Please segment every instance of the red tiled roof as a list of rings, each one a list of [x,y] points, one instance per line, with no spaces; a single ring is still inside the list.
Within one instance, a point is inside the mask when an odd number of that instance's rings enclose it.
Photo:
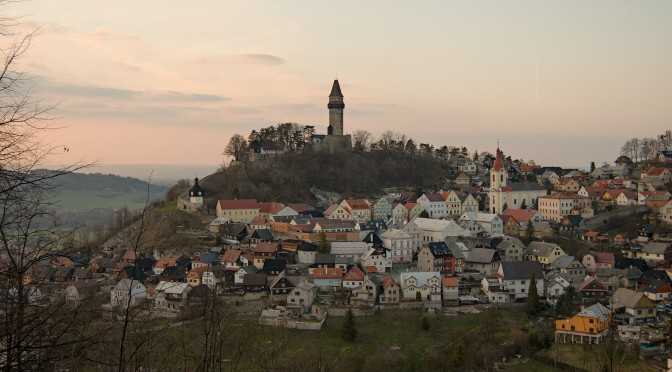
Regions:
[[[526,222],[528,221],[535,216],[537,212],[536,210],[516,209],[508,209],[501,214],[514,217],[518,222]]]
[[[239,250],[233,249],[231,249],[226,251],[220,260],[220,261],[226,263],[234,263],[238,261],[240,257],[242,252]]]
[[[369,205],[365,200],[361,199],[351,199],[349,200],[345,200],[345,203],[353,210],[359,210],[364,209],[366,210],[371,209]]]
[[[304,203],[288,203],[287,206],[293,210],[299,213],[306,211],[310,209],[310,207],[308,204]]]
[[[370,274],[374,274],[377,273],[377,268],[374,266],[365,266],[366,272]]]
[[[285,208],[285,205],[281,203],[273,202],[263,202],[259,203],[259,212],[262,213],[267,213],[273,215],[278,213],[283,209]]]
[[[445,287],[455,287],[459,286],[459,282],[458,278],[454,277],[448,277],[442,279],[442,286]]]
[[[218,203],[222,210],[230,210],[251,209],[259,209],[259,204],[256,199],[238,199],[236,200],[219,200]]]
[[[409,212],[417,205],[417,203],[413,203],[409,202],[410,203],[405,203],[404,206]]]
[[[279,247],[279,243],[277,242],[270,243],[268,242],[259,242],[252,252],[257,253],[276,253]]]
[[[313,279],[342,279],[343,275],[341,268],[317,268],[313,270]]]
[[[498,146],[496,153],[496,158],[494,163],[492,169],[497,172],[504,168],[504,165],[501,159],[501,152]]]
[[[386,276],[382,283],[383,288],[386,288],[392,284],[396,285],[394,286],[398,286],[398,285],[392,276],[388,275],[389,276]]]
[[[596,263],[605,263],[613,265],[615,264],[615,257],[613,253],[603,252],[594,252],[592,254]]]
[[[425,197],[431,202],[445,202],[445,198],[444,198],[438,193],[431,193],[429,194],[425,194]]]
[[[161,258],[155,263],[154,267],[157,268],[163,268],[176,265],[176,260],[172,258]]]
[[[356,265],[353,265],[349,271],[344,275],[343,280],[359,281],[363,281],[364,280],[366,276],[362,270]]]
[[[604,192],[606,189],[605,187],[597,186],[587,186],[585,187],[584,188],[586,192],[587,192],[589,196],[597,197],[602,196]]]

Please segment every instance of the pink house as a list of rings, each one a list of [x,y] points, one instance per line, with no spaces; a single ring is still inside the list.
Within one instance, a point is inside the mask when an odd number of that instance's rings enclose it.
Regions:
[[[582,260],[582,264],[585,266],[588,271],[593,271],[597,269],[612,269],[615,264],[615,258],[613,253],[601,252],[592,252],[585,255]]]

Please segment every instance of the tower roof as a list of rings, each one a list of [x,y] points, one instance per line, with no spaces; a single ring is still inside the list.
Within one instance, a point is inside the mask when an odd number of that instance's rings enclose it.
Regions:
[[[336,79],[333,84],[331,92],[329,96],[331,97],[334,96],[343,97],[338,80]]]
[[[505,169],[504,165],[501,158],[501,152],[499,148],[498,146],[496,154],[496,159],[493,165],[493,170],[496,171],[500,171],[501,169]]]
[[[194,182],[194,186],[190,189],[189,194],[189,196],[201,197],[204,196],[203,190],[201,188],[198,183],[199,179],[195,177]]]

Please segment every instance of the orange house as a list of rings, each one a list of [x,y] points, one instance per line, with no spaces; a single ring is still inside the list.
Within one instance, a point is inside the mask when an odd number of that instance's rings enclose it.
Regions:
[[[572,318],[568,319],[557,320],[555,330],[555,342],[568,343],[591,343],[598,344],[603,340],[606,333],[611,322],[611,311],[600,303],[597,303],[589,307],[585,308]]]

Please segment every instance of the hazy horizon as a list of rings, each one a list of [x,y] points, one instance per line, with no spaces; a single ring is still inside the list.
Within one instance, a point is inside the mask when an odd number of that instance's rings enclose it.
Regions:
[[[671,127],[672,75],[669,70],[672,53],[672,1],[630,2],[605,1],[548,3],[523,1],[491,2],[434,1],[411,4],[399,1],[341,2],[335,7],[307,1],[212,2],[148,1],[93,2],[86,0],[36,0],[6,4],[7,16],[24,15],[19,24],[26,29],[43,28],[19,63],[33,80],[35,97],[60,104],[53,112],[61,129],[49,134],[48,142],[70,149],[52,161],[65,164],[83,158],[115,164],[147,163],[166,164],[222,163],[222,152],[231,135],[286,122],[315,125],[318,133],[327,133],[327,96],[337,75],[345,97],[344,132],[366,129],[378,136],[388,129],[437,146],[465,146],[473,150],[495,152],[498,140],[506,154],[545,165],[568,165],[614,162],[623,143],[633,137],[654,137]]]

